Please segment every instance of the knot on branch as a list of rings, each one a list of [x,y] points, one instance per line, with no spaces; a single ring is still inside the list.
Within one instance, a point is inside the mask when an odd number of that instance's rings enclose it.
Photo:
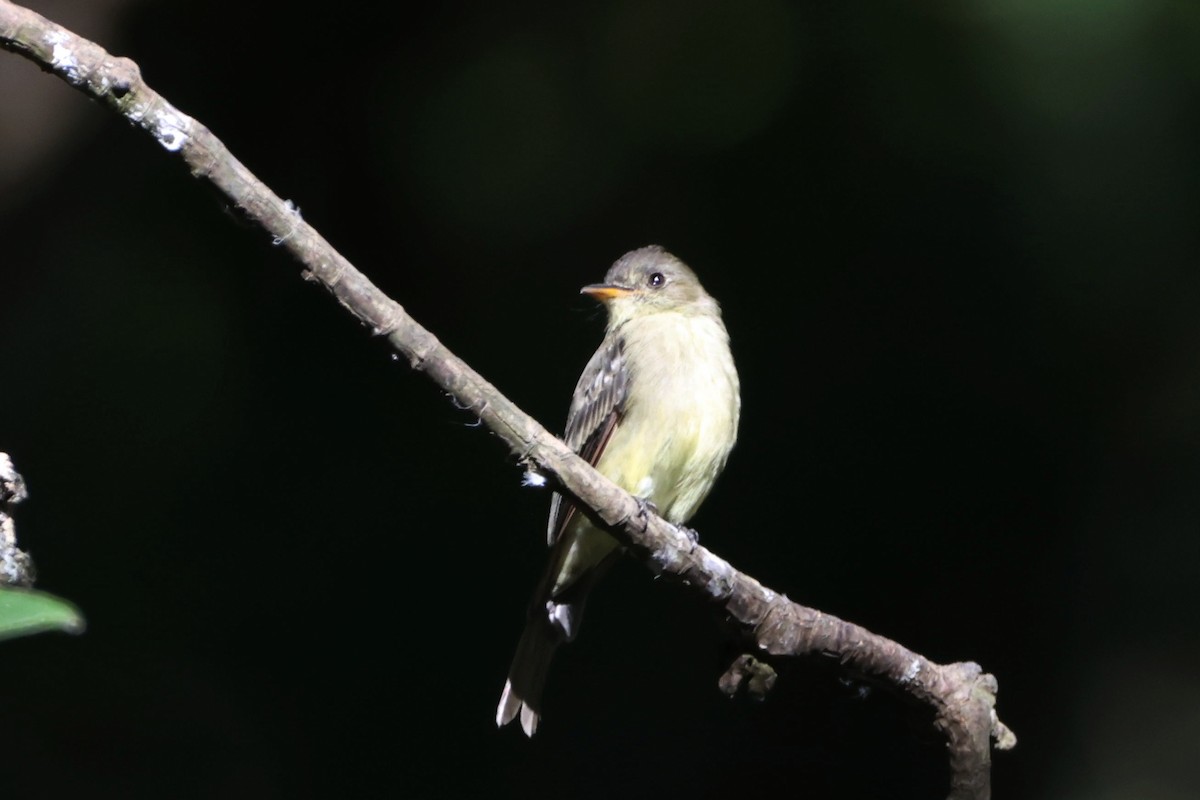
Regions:
[[[117,101],[123,100],[126,96],[142,83],[140,68],[133,60],[123,57],[109,57],[103,63],[106,72],[110,77],[106,84],[98,86],[99,93],[103,94],[105,89]]]
[[[945,703],[940,719],[946,724],[968,724],[971,719],[975,719],[975,726],[986,731],[997,750],[1010,750],[1017,744],[1017,737],[998,717],[995,709],[998,681],[993,675],[984,672],[978,664],[971,661],[944,665],[941,669],[942,691],[939,695]]]
[[[723,693],[732,698],[742,691],[752,700],[762,701],[774,686],[778,676],[772,667],[748,654],[743,654],[737,658],[720,678],[718,684]]]

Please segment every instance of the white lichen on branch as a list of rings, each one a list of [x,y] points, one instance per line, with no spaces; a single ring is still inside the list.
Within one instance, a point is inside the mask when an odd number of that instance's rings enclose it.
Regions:
[[[35,573],[31,558],[24,552],[17,548],[15,525],[12,515],[12,507],[26,499],[28,495],[24,480],[16,470],[10,457],[6,453],[0,452],[0,586],[12,586],[27,587],[33,584]]]
[[[69,83],[78,84],[82,82],[83,78],[79,71],[74,52],[72,48],[68,46],[69,37],[62,29],[48,31],[44,38],[45,44],[51,48],[50,65],[53,69],[61,74]]]

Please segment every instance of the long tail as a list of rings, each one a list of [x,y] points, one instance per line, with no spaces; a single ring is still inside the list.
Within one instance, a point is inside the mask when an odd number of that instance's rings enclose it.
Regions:
[[[550,663],[557,646],[564,638],[560,630],[556,629],[546,617],[530,615],[519,641],[498,706],[496,721],[498,726],[506,725],[519,715],[522,728],[527,736],[532,737],[537,727],[541,715],[543,690]]]
[[[618,554],[617,543],[608,534],[587,525],[565,531],[555,544],[551,560],[534,595],[534,600],[528,610],[526,624],[515,653],[497,710],[497,726],[503,726],[519,716],[525,735],[532,737],[541,718],[543,690],[552,656],[560,643],[573,640],[578,632],[587,598],[592,588]],[[572,567],[571,580],[564,587],[561,573],[569,556],[577,560]]]
[[[504,726],[520,715],[522,727],[527,736],[532,737],[541,717],[543,691],[551,660],[559,644],[574,639],[578,631],[587,597],[595,583],[612,559],[607,557],[586,573],[558,598],[537,600],[530,606],[525,627],[517,647],[497,710],[497,726]],[[534,598],[548,598],[555,573],[552,569],[547,575]]]

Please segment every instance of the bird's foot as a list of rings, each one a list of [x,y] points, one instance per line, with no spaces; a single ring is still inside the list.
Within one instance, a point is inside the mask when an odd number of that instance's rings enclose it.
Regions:
[[[643,523],[643,531],[648,525],[650,515],[658,516],[659,512],[655,504],[647,498],[641,497],[635,497],[639,508],[639,516]]]
[[[692,546],[698,545],[699,541],[699,533],[694,529],[681,525],[676,525],[677,529],[686,536]]]

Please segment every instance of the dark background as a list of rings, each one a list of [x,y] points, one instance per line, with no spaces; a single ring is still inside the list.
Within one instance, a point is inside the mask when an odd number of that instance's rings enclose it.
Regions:
[[[384,290],[526,410],[558,431],[575,378],[601,336],[602,315],[576,292],[628,248],[659,242],[689,262],[723,305],[743,383],[742,435],[724,477],[694,523],[708,547],[788,596],[891,637],[938,661],[977,660],[1000,680],[999,712],[1021,741],[994,759],[995,797],[1166,800],[1195,797],[1200,730],[1196,585],[1200,574],[1200,9],[1182,0],[816,3],[752,2],[483,3],[407,5],[76,0],[34,7],[139,63],[151,85],[206,126]],[[582,637],[556,660],[543,727],[534,741],[494,726],[494,707],[544,553],[545,493],[525,488],[507,450],[351,319],[261,232],[245,226],[150,138],[16,56],[0,53],[0,440],[32,490],[16,521],[46,588],[78,603],[90,623],[84,636],[45,635],[0,644],[0,794],[7,798],[712,797],[780,791],[811,798],[938,798],[946,793],[942,746],[925,712],[817,661],[790,668],[766,704],[726,700],[715,685],[731,654],[708,607],[632,563],[621,564],[593,599]]]

